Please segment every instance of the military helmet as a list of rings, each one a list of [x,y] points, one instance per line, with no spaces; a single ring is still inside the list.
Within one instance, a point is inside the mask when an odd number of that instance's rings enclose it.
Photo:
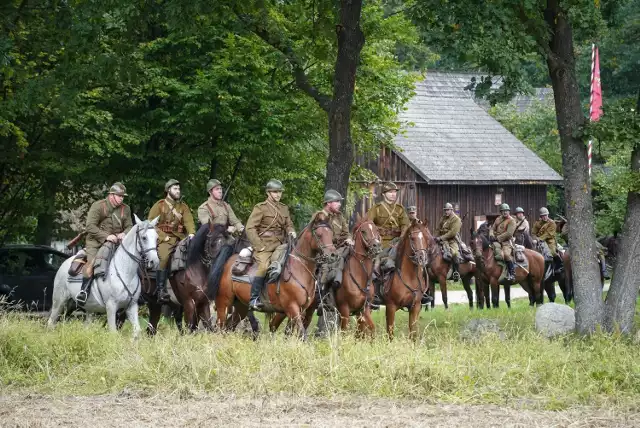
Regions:
[[[126,192],[126,187],[120,182],[115,182],[111,187],[109,191],[109,194],[114,194],[120,196],[128,196]]]
[[[518,213],[524,213],[524,211],[522,207],[517,207],[514,212],[517,214]]]
[[[500,205],[500,212],[506,211],[510,211],[510,208],[508,204],[505,203]]]
[[[266,191],[269,192],[275,192],[279,191],[280,192],[284,191],[284,187],[281,181],[274,179],[272,179],[267,182],[266,187]]]
[[[178,180],[174,179],[171,179],[167,181],[164,188],[165,192],[168,192],[171,187],[175,185],[180,185],[180,183]]]
[[[450,209],[453,210],[453,207],[451,203],[447,203],[445,204],[443,209],[446,210]]]
[[[417,207],[415,206],[409,206],[407,210],[408,213],[417,213]]]
[[[539,214],[540,216],[547,215],[549,215],[549,211],[546,207],[542,207],[541,209],[540,207]]]
[[[396,184],[392,182],[386,182],[382,187],[382,192],[383,194],[387,192],[395,190],[396,192],[398,189],[398,188]]]
[[[324,197],[323,203],[327,203],[334,202],[342,201],[344,199],[338,191],[331,189],[325,192]]]
[[[210,179],[207,183],[206,188],[208,193],[214,188],[222,185],[220,181],[216,179]]]

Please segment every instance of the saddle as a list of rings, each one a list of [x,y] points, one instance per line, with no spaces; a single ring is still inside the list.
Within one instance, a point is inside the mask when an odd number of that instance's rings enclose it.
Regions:
[[[68,271],[68,276],[75,277],[80,275],[87,261],[87,255],[82,248],[76,255],[72,262]]]
[[[250,251],[252,254],[252,249],[246,248],[241,251],[232,268],[232,280],[238,282],[251,283],[257,269],[257,263],[253,257],[249,258],[246,251]],[[267,271],[265,284],[276,282],[279,277],[287,255],[287,244],[280,244],[272,254],[270,260],[271,263]]]
[[[553,261],[553,257],[549,248],[548,244],[544,241],[539,241],[538,244],[538,248],[539,252],[543,255],[545,262],[549,262]]]
[[[517,244],[514,247],[514,259],[516,266],[516,268],[519,267],[529,272],[529,265],[528,260],[525,253],[525,247]],[[498,280],[499,284],[504,284],[508,272],[505,260],[501,260],[497,262],[501,266],[502,270],[501,274]]]

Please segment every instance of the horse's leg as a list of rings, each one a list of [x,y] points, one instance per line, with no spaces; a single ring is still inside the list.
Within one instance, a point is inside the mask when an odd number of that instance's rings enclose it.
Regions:
[[[305,330],[300,309],[295,302],[291,305],[290,305],[286,312],[287,316],[291,321],[294,329],[297,329],[298,337],[306,341],[306,330]]]
[[[338,306],[338,311],[340,315],[340,327],[342,331],[344,331],[348,328],[350,319],[350,309],[348,303],[344,302]],[[360,319],[362,315],[361,315],[357,318]],[[358,323],[359,325],[359,320]]]
[[[430,284],[427,292],[429,293],[431,297],[431,301],[430,303],[431,309],[434,309],[435,305],[435,283],[431,282]]]
[[[386,304],[386,317],[387,333],[389,340],[393,340],[394,332],[395,314],[397,310],[396,306],[393,304]]]
[[[139,323],[138,313],[139,309],[137,301],[132,301],[128,308],[126,310],[127,319],[129,320],[132,325],[133,333],[132,335],[133,339],[138,339],[141,329]]]
[[[359,337],[364,337],[368,335],[371,338],[373,338],[375,330],[375,325],[372,318],[371,313],[371,308],[367,305],[363,310],[362,314],[358,318],[358,327]]]
[[[161,315],[161,311],[162,307],[160,304],[156,303],[149,302],[147,306],[148,306],[149,310],[149,318],[146,330],[147,335],[153,336],[157,333],[157,329],[158,325]]]
[[[491,299],[493,308],[498,308],[500,299],[499,298],[500,293],[500,289],[497,276],[495,277],[490,279],[491,291]]]
[[[483,280],[482,288],[484,296],[485,306],[488,309],[492,308],[491,307],[491,299],[490,284],[488,280]]]
[[[546,281],[545,282],[543,278],[544,288],[545,292],[546,292],[550,302],[555,302],[556,296],[555,283],[554,278],[555,280],[555,276]]]
[[[409,339],[416,341],[417,339],[417,326],[420,312],[421,308],[419,300],[416,304],[416,301],[411,308],[409,314]],[[445,287],[446,290],[446,284]]]
[[[62,291],[58,290],[58,287],[55,287],[53,294],[53,300],[50,315],[47,324],[49,328],[53,328],[55,325],[63,309],[66,305],[66,300],[62,298]]]
[[[476,299],[476,305],[478,309],[484,309],[484,301],[485,297],[484,292],[484,283],[480,278],[476,277],[475,279]]]
[[[106,307],[107,323],[109,328],[112,332],[116,332],[117,330],[116,318],[117,312],[117,306],[113,299],[108,299],[105,306]]]
[[[278,329],[283,321],[287,318],[287,317],[288,316],[282,313],[276,313],[272,318],[270,322],[269,323],[269,329],[271,333],[275,333]]]
[[[195,307],[194,303],[192,299],[189,298],[184,300],[183,304],[184,310],[184,318],[187,328],[190,332],[194,332],[197,328],[197,321],[195,318]]]
[[[442,274],[438,276],[438,281],[440,285],[442,298],[445,309],[448,309],[447,285],[446,278],[446,274]]]
[[[505,298],[505,302],[507,306],[510,310],[511,307],[511,303],[510,296],[511,285],[507,283],[507,284],[504,285]]]
[[[473,293],[470,284],[472,277],[471,275],[466,275],[461,278],[462,280],[463,286],[467,294],[470,309],[473,309]]]
[[[180,304],[178,307],[172,310],[172,317],[174,318],[176,326],[180,334],[184,334],[183,318],[184,314],[184,309]]]
[[[204,301],[200,303],[200,308],[198,311],[199,315],[204,327],[209,331],[213,331],[214,327],[211,321],[211,313],[210,308],[209,301],[205,299]]]

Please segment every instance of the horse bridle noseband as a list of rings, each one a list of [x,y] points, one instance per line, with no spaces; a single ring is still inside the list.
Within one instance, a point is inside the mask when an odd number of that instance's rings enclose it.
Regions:
[[[382,251],[381,248],[375,249],[372,243],[365,238],[365,234],[361,233],[363,243],[367,251],[363,254],[365,257],[374,258]],[[367,224],[373,224],[373,221],[363,221],[354,231],[354,236],[361,232],[362,227]],[[377,235],[372,238],[377,240],[380,241],[380,235],[378,231]],[[360,255],[354,248],[353,253]]]

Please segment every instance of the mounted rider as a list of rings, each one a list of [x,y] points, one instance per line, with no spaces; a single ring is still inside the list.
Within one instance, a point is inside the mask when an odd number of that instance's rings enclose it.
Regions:
[[[111,187],[108,195],[105,199],[94,202],[91,206],[87,214],[86,226],[85,251],[87,259],[83,273],[81,289],[76,298],[78,304],[83,305],[87,300],[93,276],[93,270],[95,259],[99,249],[107,242],[117,244],[123,240],[127,232],[133,227],[130,207],[122,202],[127,195],[125,185],[117,181]]]
[[[344,199],[338,191],[330,189],[325,192],[323,202],[323,209],[313,215],[312,219],[322,212],[328,218],[333,234],[333,243],[337,250],[338,259],[333,263],[324,264],[321,268],[320,281],[321,285],[328,285],[327,282],[330,282],[331,287],[339,288],[342,282],[342,275],[345,263],[345,260],[349,253],[350,248],[354,245],[354,241],[350,232],[348,223],[345,217],[340,210]]]
[[[455,214],[451,203],[446,203],[444,207],[444,214],[439,221],[436,231],[438,236],[434,239],[441,244],[443,252],[443,259],[451,264],[452,270],[452,278],[456,283],[460,278],[458,267],[458,263],[459,249],[457,237],[461,229],[462,223],[461,219]]]
[[[398,188],[396,184],[392,182],[388,182],[383,185],[382,190],[383,201],[377,203],[371,207],[367,213],[367,218],[375,224],[379,231],[382,241],[382,245],[383,251],[375,258],[373,270],[380,280],[382,275],[381,269],[381,265],[384,260],[384,271],[391,271],[394,267],[394,261],[392,256],[390,257],[391,248],[393,240],[400,237],[410,226],[410,222],[404,207],[396,202]]]
[[[504,203],[500,207],[501,216],[495,220],[490,230],[490,241],[499,244],[508,270],[506,281],[515,281],[515,264],[512,258],[512,251],[513,247],[512,240],[515,231],[516,225],[515,219],[510,216],[510,208],[508,204]]]
[[[536,238],[539,241],[546,242],[555,264],[555,270],[557,274],[563,271],[563,264],[562,259],[558,254],[557,250],[556,231],[557,227],[555,221],[549,218],[549,211],[545,206],[539,209],[539,220],[535,222],[532,231],[532,236]]]
[[[279,180],[271,179],[266,185],[267,199],[263,202],[255,205],[246,225],[246,235],[254,250],[253,256],[258,264],[257,270],[251,286],[251,294],[249,306],[253,310],[261,310],[263,306],[259,300],[267,271],[270,267],[270,261],[274,269],[281,269],[277,260],[272,260],[272,256],[277,247],[285,243],[287,235],[295,239],[296,233],[287,206],[280,202],[284,188]]]
[[[170,297],[167,292],[166,287],[166,282],[168,275],[168,265],[172,251],[179,242],[187,237],[192,238],[195,233],[195,227],[193,217],[190,209],[186,203],[182,201],[180,183],[176,179],[171,179],[166,182],[164,189],[166,194],[165,198],[156,202],[149,212],[148,218],[152,219],[159,216],[160,217],[156,228],[158,236],[158,255],[160,262],[159,268],[156,272],[156,287],[158,295],[157,300],[162,303],[166,303],[170,301]]]
[[[207,183],[206,188],[209,198],[198,207],[197,213],[200,224],[223,225],[227,227],[227,232],[231,233],[244,231],[244,225],[237,217],[229,204],[223,200],[223,190],[221,182],[216,179],[210,179]]]
[[[517,207],[514,212],[516,219],[516,228],[514,233],[515,243],[519,245],[524,245],[525,241],[527,240],[530,233],[530,226],[528,221],[525,216],[524,209],[521,207]]]
[[[407,209],[408,218],[410,222],[414,220],[420,223],[422,223],[422,221],[418,218],[417,213],[417,207],[415,206],[409,206]]]

